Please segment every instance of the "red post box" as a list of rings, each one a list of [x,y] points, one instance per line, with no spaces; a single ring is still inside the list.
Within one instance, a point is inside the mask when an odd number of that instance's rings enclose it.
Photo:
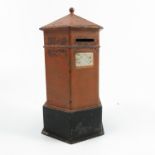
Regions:
[[[101,103],[99,97],[99,30],[103,28],[96,24],[78,16],[74,14],[74,9],[70,7],[70,13],[66,16],[40,28],[44,33],[45,64],[46,66],[46,84],[47,100],[43,107],[44,128],[42,132],[44,134],[67,142],[72,143],[87,139],[93,137],[98,136],[103,134],[102,117],[102,110]]]

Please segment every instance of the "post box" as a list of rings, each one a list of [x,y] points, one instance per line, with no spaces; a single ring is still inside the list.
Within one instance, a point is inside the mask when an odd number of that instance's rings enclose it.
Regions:
[[[102,108],[101,103],[99,97],[99,31],[103,28],[96,24],[78,16],[74,14],[74,8],[69,8],[70,13],[66,16],[40,28],[44,34],[45,63],[46,69],[46,88],[47,100],[43,107],[43,113],[44,127],[42,133],[48,136],[57,138],[58,139],[69,143],[73,143],[77,142],[94,137],[104,134],[102,123]]]

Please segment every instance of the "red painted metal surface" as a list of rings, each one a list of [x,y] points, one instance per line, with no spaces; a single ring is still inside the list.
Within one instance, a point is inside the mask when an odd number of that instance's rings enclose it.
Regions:
[[[99,31],[102,27],[89,21],[74,14],[74,10],[70,8],[70,14],[60,19],[41,28],[40,29],[44,31],[44,43],[45,53],[46,73],[46,77],[47,99],[46,106],[63,110],[78,110],[90,108],[95,107],[100,105],[99,94]],[[76,53],[89,53],[93,53],[93,65],[85,67],[77,67],[75,57]]]

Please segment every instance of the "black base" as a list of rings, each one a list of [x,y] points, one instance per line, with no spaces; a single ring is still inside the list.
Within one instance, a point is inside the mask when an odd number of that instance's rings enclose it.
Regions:
[[[72,112],[66,112],[49,108],[43,106],[44,127],[42,134],[52,137],[56,138],[63,141],[71,144],[85,140],[91,138],[105,134],[104,133],[104,132],[102,124],[102,107],[93,108],[88,110],[84,110]]]

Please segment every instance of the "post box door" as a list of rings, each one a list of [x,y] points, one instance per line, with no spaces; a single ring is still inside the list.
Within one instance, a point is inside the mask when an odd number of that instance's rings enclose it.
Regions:
[[[72,72],[71,76],[72,82],[72,91],[71,95],[72,101],[72,108],[75,109],[89,107],[91,107],[99,104],[98,89],[98,50],[94,48],[80,48],[78,49],[74,49],[72,53]]]

